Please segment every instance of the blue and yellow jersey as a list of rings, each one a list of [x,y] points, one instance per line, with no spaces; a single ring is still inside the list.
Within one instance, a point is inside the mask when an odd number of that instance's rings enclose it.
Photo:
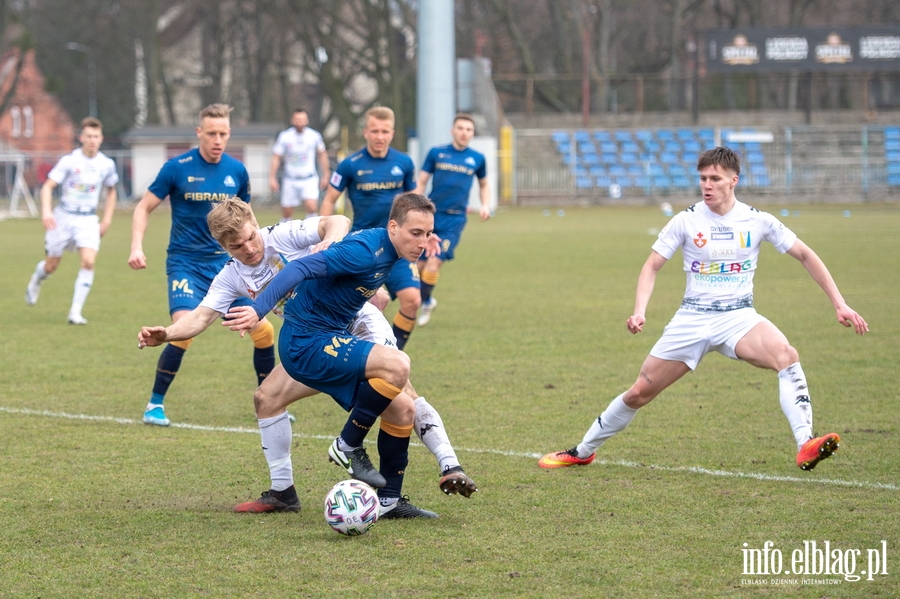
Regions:
[[[473,176],[482,179],[486,177],[486,161],[484,155],[468,147],[460,152],[451,144],[432,148],[428,153],[423,163],[422,170],[433,175],[430,197],[439,211],[450,214],[465,214],[467,207]]]
[[[210,163],[204,160],[199,149],[195,148],[166,162],[148,190],[160,199],[171,198],[172,220],[168,250],[169,255],[188,255],[194,259],[212,258],[224,255],[225,251],[209,233],[206,218],[214,202],[235,196],[250,203],[250,189],[249,176],[243,163],[224,153],[219,163]]]
[[[257,299],[257,308],[266,309],[283,294],[283,290],[295,285],[293,295],[284,308],[285,320],[307,331],[342,331],[346,329],[361,308],[375,293],[390,273],[399,258],[385,227],[354,232],[322,252],[290,262],[272,281]],[[327,274],[320,272],[319,277],[298,281],[297,265],[311,258],[320,261],[324,259]]]
[[[353,219],[352,230],[386,227],[389,220],[389,215],[394,197],[398,194],[415,189],[415,168],[411,158],[397,150],[390,148],[385,158],[375,158],[364,148],[342,161],[332,175],[330,185],[339,191],[346,190],[353,209]]]

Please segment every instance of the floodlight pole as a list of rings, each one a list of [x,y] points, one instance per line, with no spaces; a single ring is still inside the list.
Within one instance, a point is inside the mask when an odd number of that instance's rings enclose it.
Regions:
[[[96,67],[93,53],[91,48],[82,44],[74,42],[70,42],[65,45],[67,49],[80,52],[85,54],[87,58],[88,70],[89,115],[89,116],[97,118],[97,101],[96,78]]]

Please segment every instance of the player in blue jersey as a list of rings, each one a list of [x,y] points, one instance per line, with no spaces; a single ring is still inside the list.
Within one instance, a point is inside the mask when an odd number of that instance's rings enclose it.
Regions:
[[[382,507],[381,518],[437,517],[435,513],[417,508],[401,495],[403,475],[408,462],[408,450],[415,414],[413,399],[402,390],[408,383],[410,363],[407,355],[399,350],[354,336],[348,329],[357,312],[374,296],[398,261],[413,260],[424,251],[432,231],[434,206],[426,197],[406,192],[398,196],[393,204],[387,227],[357,231],[325,250],[290,262],[271,281],[252,306],[233,307],[226,317],[226,326],[242,332],[249,330],[290,290],[294,291],[284,308],[284,323],[279,336],[279,351],[284,369],[294,381],[331,395],[350,415],[340,435],[329,448],[329,459],[345,468],[350,475],[379,489]],[[381,473],[373,467],[363,446],[364,437],[380,415],[381,421],[377,445],[381,460]]]
[[[249,175],[241,162],[224,153],[230,134],[230,107],[223,104],[213,104],[200,111],[197,133],[200,146],[166,162],[153,183],[135,208],[133,216],[131,252],[128,263],[135,270],[146,269],[147,261],[143,249],[143,240],[151,213],[168,197],[171,203],[172,221],[166,266],[170,316],[174,322],[198,306],[207,292],[212,281],[228,260],[229,255],[211,235],[205,219],[214,202],[236,196],[246,202],[250,201]],[[144,413],[143,422],[166,427],[170,424],[163,407],[165,395],[179,369],[185,352],[192,342],[188,340],[169,343],[161,353],[151,396]],[[259,383],[275,367],[274,326],[263,318],[251,333],[255,349],[253,360]]]
[[[321,215],[333,214],[336,200],[345,189],[353,210],[352,230],[386,227],[394,198],[398,194],[415,189],[415,167],[410,157],[390,147],[394,134],[394,112],[388,107],[374,107],[366,113],[363,133],[367,145],[341,162],[333,173],[320,210]],[[399,300],[400,306],[393,322],[393,328],[399,350],[403,349],[415,325],[415,320],[421,301],[418,269],[414,259],[411,263],[398,262],[385,284],[391,295]]]
[[[432,148],[426,156],[419,175],[415,192],[423,195],[429,180],[433,176],[430,198],[436,204],[435,225],[435,235],[441,239],[441,254],[419,260],[418,266],[421,278],[421,311],[416,324],[422,326],[427,325],[438,302],[431,294],[437,283],[443,263],[454,258],[454,253],[467,222],[467,209],[473,176],[478,180],[481,205],[480,216],[483,222],[491,217],[489,192],[485,156],[468,147],[475,133],[473,120],[470,115],[461,113],[455,117],[451,133],[453,140],[451,144]]]

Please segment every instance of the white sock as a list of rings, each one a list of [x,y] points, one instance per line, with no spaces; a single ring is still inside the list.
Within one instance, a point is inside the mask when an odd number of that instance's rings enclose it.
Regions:
[[[419,439],[433,454],[437,460],[441,472],[461,465],[450,442],[439,413],[422,397],[418,397],[415,401],[416,412],[414,422],[414,429]]]
[[[386,507],[392,506],[399,501],[399,497],[380,497],[379,499],[381,506]]]
[[[579,457],[585,458],[592,454],[608,439],[624,429],[632,420],[639,410],[628,407],[623,401],[624,393],[615,398],[597,420],[595,420],[585,435],[581,443],[577,447]]]
[[[778,373],[780,402],[782,410],[787,418],[798,447],[813,437],[812,430],[812,409],[805,375],[799,362],[795,362]]]
[[[75,314],[80,315],[84,304],[91,289],[94,278],[94,270],[80,269],[76,278],[72,303],[70,310],[70,314]]]
[[[277,416],[258,420],[260,431],[263,451],[270,470],[271,488],[275,491],[282,491],[294,484],[290,451],[292,438],[292,431],[287,411]]]
[[[38,280],[38,283],[40,283],[50,276],[45,269],[46,260],[41,260],[37,265],[34,273]]]

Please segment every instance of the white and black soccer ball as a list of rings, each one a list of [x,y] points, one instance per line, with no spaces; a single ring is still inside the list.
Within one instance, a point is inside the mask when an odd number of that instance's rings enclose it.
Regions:
[[[377,521],[380,510],[380,502],[376,491],[370,486],[360,481],[349,479],[337,483],[326,496],[324,502],[324,512],[325,520],[331,528],[339,533],[350,536],[357,536],[367,533]]]

